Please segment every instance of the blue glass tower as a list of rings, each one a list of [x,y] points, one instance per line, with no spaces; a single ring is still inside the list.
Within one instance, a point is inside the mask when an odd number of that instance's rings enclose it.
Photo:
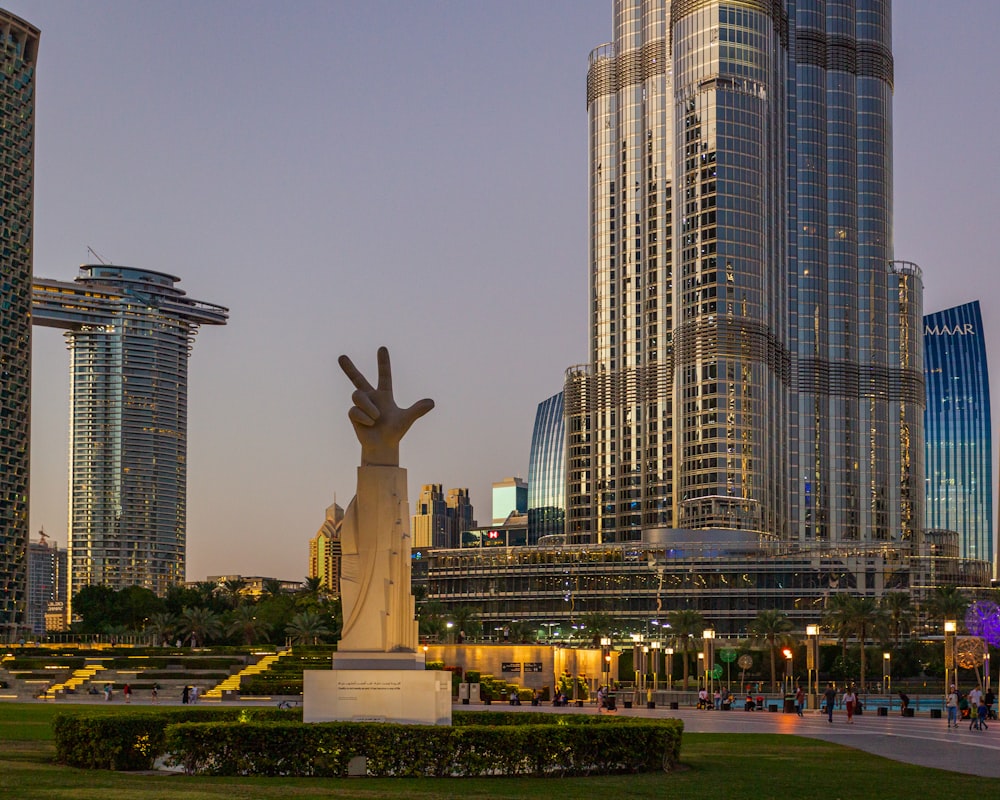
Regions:
[[[926,527],[958,531],[961,557],[992,561],[994,557],[992,500],[993,494],[990,400],[986,350],[979,301],[965,304],[924,316],[925,365],[927,401],[925,416],[926,488]]]
[[[528,544],[535,544],[541,536],[564,533],[565,521],[565,449],[564,396],[561,392],[538,404],[530,449],[528,480]]]

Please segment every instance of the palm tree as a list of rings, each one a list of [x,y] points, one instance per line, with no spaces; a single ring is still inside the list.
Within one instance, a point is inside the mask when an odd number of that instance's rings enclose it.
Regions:
[[[881,604],[888,618],[892,634],[892,643],[898,647],[903,629],[909,630],[911,624],[914,617],[914,609],[911,603],[909,594],[905,592],[890,592],[883,596]]]
[[[294,644],[318,644],[320,637],[332,635],[323,615],[312,611],[303,611],[293,616],[285,629],[286,635],[292,638]]]
[[[417,609],[417,614],[420,634],[427,637],[435,637],[438,641],[446,628],[446,610],[444,604],[434,599],[420,604]]]
[[[241,604],[244,599],[243,593],[247,586],[247,581],[240,577],[226,578],[222,583],[221,587],[227,598],[230,605],[235,608]]]
[[[529,622],[516,620],[509,623],[509,638],[511,642],[527,643],[535,640],[537,631]]]
[[[264,580],[262,586],[261,599],[265,599],[277,597],[284,593],[281,580],[271,578]]]
[[[957,587],[953,586],[936,587],[926,604],[926,610],[930,619],[939,620],[953,619],[959,621],[963,620],[970,601],[965,597]]]
[[[757,616],[751,621],[748,627],[749,632],[757,639],[767,643],[770,654],[770,665],[771,685],[773,690],[777,685],[776,674],[776,655],[779,645],[784,644],[787,639],[787,634],[793,629],[793,624],[785,612],[775,609],[766,609],[758,612]]]
[[[151,636],[151,641],[154,640],[158,643],[163,642],[169,642],[173,636],[177,626],[177,621],[174,616],[166,612],[151,615],[146,624],[146,632]]]
[[[194,647],[198,644],[204,644],[209,640],[216,637],[221,633],[222,627],[221,619],[215,612],[208,608],[198,607],[188,607],[183,610],[180,626],[182,631]]]
[[[842,615],[842,624],[847,632],[856,635],[860,642],[860,686],[863,692],[865,685],[866,659],[865,648],[869,635],[877,635],[883,632],[887,626],[887,614],[875,598],[862,596],[850,596],[844,605]]]
[[[590,638],[591,642],[594,646],[598,646],[602,637],[609,637],[613,632],[615,625],[614,617],[610,614],[606,612],[589,612],[581,615],[581,622],[583,626],[584,635]]]
[[[468,638],[474,640],[480,638],[482,628],[482,624],[479,618],[482,612],[478,607],[472,607],[464,604],[455,607],[451,610],[450,617],[457,631],[464,634]]]
[[[847,641],[850,635],[850,629],[847,623],[849,602],[851,598],[848,594],[838,593],[829,597],[823,621],[824,625],[834,631],[842,647],[842,658],[846,664],[847,652]]]
[[[701,635],[705,628],[705,621],[703,615],[695,609],[680,609],[670,613],[668,617],[675,648],[679,648],[682,654],[684,688],[687,689],[689,673],[689,653],[693,648],[694,637]]]
[[[255,607],[248,605],[240,605],[233,612],[226,632],[232,636],[239,635],[245,645],[250,645],[267,637],[268,625],[262,620],[258,620]]]

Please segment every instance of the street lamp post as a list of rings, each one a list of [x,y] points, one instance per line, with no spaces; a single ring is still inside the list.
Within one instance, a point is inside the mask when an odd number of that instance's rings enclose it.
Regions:
[[[883,652],[883,685],[885,693],[889,696],[889,705],[891,710],[892,697],[891,699],[891,652]]]
[[[818,643],[819,625],[812,624],[806,626],[807,641],[807,674],[809,698],[809,704],[810,708],[816,708],[816,703],[815,698],[818,694]]]
[[[651,692],[648,687],[647,677],[649,670],[649,659],[648,659],[650,648],[647,644],[642,647],[642,670],[643,692],[646,698],[647,705],[648,709],[653,707]]]
[[[784,686],[784,695],[790,694],[792,682],[793,662],[794,655],[792,650],[786,647],[781,651],[786,660],[786,664]]]
[[[955,659],[955,648],[957,628],[957,622],[954,620],[944,620],[944,642],[945,692],[946,696],[949,693],[951,684],[957,685]]]
[[[708,694],[709,701],[712,702],[713,690],[712,683],[714,663],[714,647],[715,633],[714,629],[705,629],[703,632],[703,648],[705,687]]]
[[[665,668],[668,681],[668,691],[672,691],[673,658],[674,652],[673,647],[668,647],[664,650],[666,657],[666,664]]]
[[[989,692],[991,680],[990,677],[990,660],[989,647],[988,643],[984,641],[983,669],[984,687],[983,686],[985,692]]]
[[[653,691],[654,693],[658,691],[658,683],[659,657],[661,645],[661,641],[653,641],[649,643],[653,655],[652,659]]]
[[[600,639],[602,654],[602,661],[603,683],[606,688],[606,691],[610,691],[610,682],[609,678],[611,657],[610,653],[611,639],[605,636]]]
[[[633,643],[634,693],[633,694],[634,698],[633,703],[637,708],[641,700],[641,677],[640,666],[642,646],[642,635],[638,633],[631,635]]]

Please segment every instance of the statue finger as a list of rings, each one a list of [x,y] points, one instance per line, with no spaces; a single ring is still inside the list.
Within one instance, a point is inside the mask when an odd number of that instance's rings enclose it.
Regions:
[[[349,357],[345,355],[341,355],[338,360],[339,365],[355,386],[362,391],[373,391],[373,387],[355,366]]]
[[[378,390],[388,392],[391,394],[392,390],[391,368],[388,350],[384,345],[378,349],[377,355],[378,367]]]
[[[371,427],[375,425],[375,420],[363,411],[360,407],[354,406],[349,411],[348,416],[353,423],[367,427]]]
[[[368,392],[357,389],[352,395],[352,399],[357,407],[373,420],[377,420],[381,415],[381,413]]]
[[[403,415],[407,422],[407,427],[434,408],[435,404],[431,398],[426,398],[418,401],[403,411]]]

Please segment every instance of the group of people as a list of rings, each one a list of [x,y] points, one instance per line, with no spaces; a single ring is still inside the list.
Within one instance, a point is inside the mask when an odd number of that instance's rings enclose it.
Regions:
[[[969,719],[969,730],[988,730],[987,720],[994,717],[992,708],[996,699],[992,689],[984,693],[979,684],[965,696],[958,690],[956,685],[952,684],[946,697],[947,723],[948,728],[957,728],[959,718]]]
[[[841,700],[846,711],[848,724],[853,724],[855,714],[861,712],[861,704],[860,699],[855,689],[854,684],[850,684],[845,689],[842,695]],[[824,708],[827,714],[828,722],[832,724],[833,720],[833,715],[837,699],[837,691],[835,686],[831,681],[824,693]]]
[[[716,710],[729,710],[734,702],[734,698],[731,692],[722,693],[721,689],[716,689],[710,702],[708,690],[704,687],[699,690],[697,708],[709,710],[713,708]]]

